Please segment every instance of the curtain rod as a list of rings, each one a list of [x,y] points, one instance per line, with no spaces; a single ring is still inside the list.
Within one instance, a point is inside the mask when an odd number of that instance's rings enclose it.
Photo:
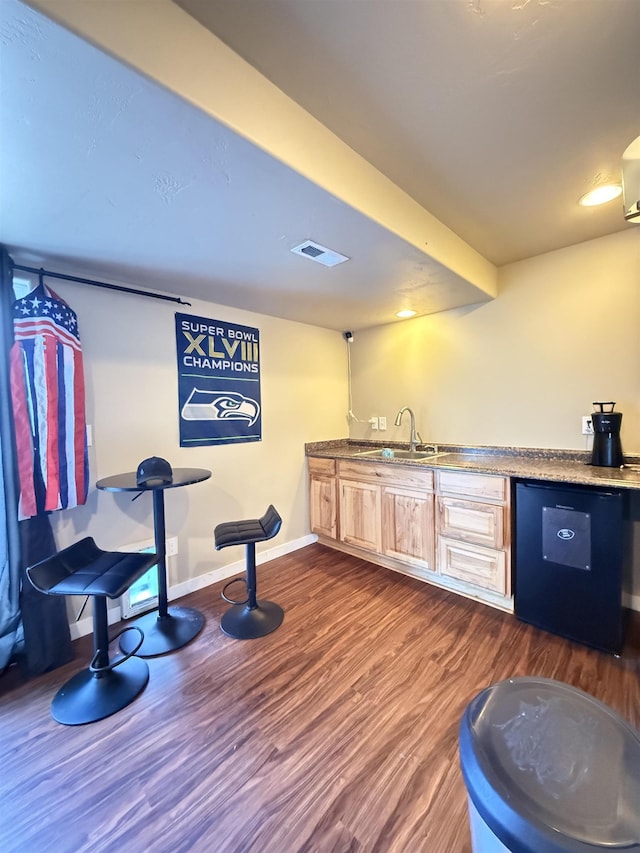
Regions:
[[[183,305],[191,306],[191,303],[184,301],[177,297],[171,297],[166,295],[149,292],[127,287],[69,275],[52,272],[41,268],[34,268],[10,262],[12,269],[47,277],[111,289],[157,299],[174,302]]]

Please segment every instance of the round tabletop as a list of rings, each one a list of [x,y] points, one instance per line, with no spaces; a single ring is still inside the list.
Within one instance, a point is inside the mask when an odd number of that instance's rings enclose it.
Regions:
[[[163,490],[185,486],[203,481],[211,477],[211,471],[199,468],[173,468],[173,477],[171,483],[153,481],[140,485],[136,482],[137,472],[133,471],[104,478],[96,482],[96,488],[107,491],[134,491],[138,492]]]

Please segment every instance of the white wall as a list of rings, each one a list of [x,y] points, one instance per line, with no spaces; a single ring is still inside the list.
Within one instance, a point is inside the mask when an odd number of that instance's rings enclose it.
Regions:
[[[625,453],[640,453],[640,229],[636,228],[516,263],[500,269],[498,298],[490,303],[401,322],[357,333],[351,348],[353,407],[359,418],[386,415],[390,429],[385,433],[372,433],[366,425],[352,424],[351,436],[408,440],[408,421],[395,429],[392,421],[401,406],[413,407],[423,439],[428,442],[577,449],[588,448],[581,432],[581,415],[591,413],[593,400],[617,400],[617,410],[623,412],[622,442]]]
[[[358,332],[351,347],[353,409],[359,418],[386,415],[389,427],[386,433],[372,432],[366,424],[351,424],[351,437],[408,441],[409,425],[406,416],[399,429],[392,424],[397,411],[406,404],[414,409],[423,441],[442,444],[493,445],[586,450],[592,440],[581,436],[581,415],[591,413],[593,401],[615,400],[623,415],[621,438],[624,453],[640,455],[640,231],[639,227],[507,266],[500,271],[499,297],[490,303]],[[635,494],[628,509],[633,547],[634,572],[625,585],[634,609],[640,610],[640,501]]]
[[[269,547],[298,543],[309,534],[307,485],[304,442],[345,436],[347,401],[345,344],[339,333],[195,300],[190,307],[81,285],[47,281],[77,313],[83,350],[87,396],[87,421],[92,425],[93,445],[90,449],[90,488],[87,506],[51,514],[57,545],[63,547],[85,535],[92,535],[100,547],[111,549],[153,538],[151,494],[132,501],[133,494],[96,491],[94,482],[106,476],[135,470],[141,460],[153,454],[167,458],[174,467],[203,467],[214,472],[209,481],[165,492],[167,537],[178,536],[179,555],[169,560],[170,585],[195,588],[199,577],[243,558],[242,547],[214,551],[213,530],[217,522],[261,515],[271,502],[284,518],[279,537],[257,548],[259,552]],[[175,311],[257,327],[260,332],[263,426],[261,442],[211,447],[179,448],[176,347],[174,323]]]

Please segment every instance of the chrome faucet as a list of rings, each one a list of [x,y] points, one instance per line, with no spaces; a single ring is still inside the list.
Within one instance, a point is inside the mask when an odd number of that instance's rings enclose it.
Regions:
[[[415,417],[413,411],[408,407],[403,407],[398,413],[395,419],[395,426],[400,426],[402,421],[403,414],[409,411],[410,419],[410,452],[415,452],[418,443],[422,443],[422,438],[415,428]]]

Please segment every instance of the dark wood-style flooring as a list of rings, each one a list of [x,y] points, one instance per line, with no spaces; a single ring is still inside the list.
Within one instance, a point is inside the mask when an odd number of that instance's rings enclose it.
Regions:
[[[259,596],[280,602],[287,614],[278,631],[260,640],[236,641],[219,630],[219,617],[227,605],[220,598],[221,583],[182,599],[207,614],[205,629],[190,645],[170,655],[149,660],[151,676],[147,688],[132,705],[106,720],[80,727],[60,726],[50,718],[49,703],[57,688],[88,659],[88,637],[78,641],[77,659],[60,669],[25,683],[8,674],[0,679],[0,849],[5,853],[104,851],[166,853],[201,851],[273,853],[322,853],[356,851],[395,853],[468,853],[470,846],[465,789],[458,762],[458,726],[466,705],[484,686],[512,676],[537,675],[569,682],[607,703],[635,726],[640,727],[640,634],[635,623],[620,660],[519,623],[514,617],[315,544],[258,568]]]

